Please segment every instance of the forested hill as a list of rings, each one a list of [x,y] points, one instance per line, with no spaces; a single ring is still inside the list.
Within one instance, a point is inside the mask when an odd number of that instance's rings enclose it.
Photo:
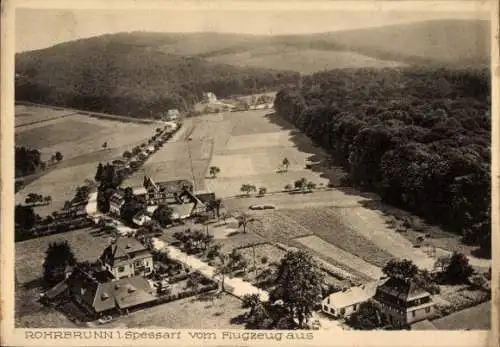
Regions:
[[[288,37],[289,42],[297,45],[301,43],[312,48],[323,49],[342,49],[357,52],[378,58],[399,61],[415,65],[433,65],[462,67],[467,66],[489,66],[490,56],[490,22],[486,20],[432,20],[427,21],[378,27],[301,36],[292,36]]]
[[[490,154],[491,144],[490,133],[491,119],[488,70],[410,69],[340,70],[304,77],[301,89],[289,88],[279,91],[275,101],[275,110],[282,117],[290,121],[333,155],[347,171],[350,183],[377,192],[385,201],[405,208],[453,232],[463,235],[464,241],[480,245],[484,254],[491,252],[490,191]]]
[[[265,89],[275,89],[287,84],[297,82],[298,74],[294,72],[255,68],[236,67],[225,64],[209,62],[197,57],[186,57],[164,52],[158,49],[157,43],[138,40],[129,34],[118,34],[86,39],[62,44],[46,49],[18,54],[16,58],[16,99],[71,107],[135,117],[151,117],[173,107],[186,108],[201,98],[203,92],[210,91],[221,97],[233,94],[243,94]]]

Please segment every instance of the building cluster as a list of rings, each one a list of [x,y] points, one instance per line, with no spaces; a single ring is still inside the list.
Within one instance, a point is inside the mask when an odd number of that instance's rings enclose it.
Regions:
[[[404,326],[428,319],[435,313],[435,306],[431,298],[431,294],[420,287],[411,279],[392,278],[382,278],[376,281],[331,294],[322,301],[322,311],[331,316],[338,318],[345,318],[357,311],[362,303],[372,300],[376,301],[383,312],[394,326]]]
[[[94,265],[82,266],[77,266],[68,274],[64,280],[43,294],[43,300],[53,303],[60,301],[70,301],[89,318],[97,318],[101,316],[117,313],[123,313],[150,303],[156,300],[152,283],[147,277],[153,272],[154,263],[152,254],[139,242],[133,238],[118,238],[111,241]]]
[[[149,175],[144,176],[143,186],[133,188],[132,190],[135,197],[144,203],[144,208],[134,216],[133,221],[137,226],[141,226],[150,221],[155,210],[161,205],[168,205],[172,210],[172,220],[179,221],[205,213],[207,210],[207,205],[216,199],[214,192],[197,191],[193,191],[193,183],[187,180],[174,180],[159,182],[155,182]],[[121,190],[114,192],[110,199],[110,214],[116,216],[120,216],[120,212],[125,202],[125,192]]]

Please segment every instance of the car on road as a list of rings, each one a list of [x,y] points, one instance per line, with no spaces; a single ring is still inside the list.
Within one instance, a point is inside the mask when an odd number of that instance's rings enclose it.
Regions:
[[[254,210],[261,210],[274,209],[276,208],[275,205],[269,204],[262,204],[258,205],[253,205],[249,206],[249,209]]]

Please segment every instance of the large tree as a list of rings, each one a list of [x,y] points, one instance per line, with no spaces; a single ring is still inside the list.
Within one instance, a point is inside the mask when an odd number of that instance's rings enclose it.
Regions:
[[[243,229],[243,233],[246,233],[248,225],[251,223],[257,222],[260,220],[253,215],[245,212],[241,212],[236,218],[238,221],[239,227],[240,225]]]
[[[356,329],[361,330],[372,330],[390,325],[388,319],[381,309],[379,304],[376,302],[371,300],[366,302],[361,303],[358,310],[348,317],[346,321],[349,325]]]
[[[454,252],[452,255],[448,264],[444,270],[443,274],[443,278],[446,282],[455,284],[468,282],[468,278],[472,275],[474,271],[469,262],[468,258],[462,253]]]
[[[219,167],[215,166],[211,166],[209,169],[210,174],[212,178],[215,178],[217,174],[221,171]]]
[[[271,295],[272,301],[282,300],[290,316],[298,321],[299,328],[303,328],[322,299],[322,289],[324,282],[324,275],[316,264],[311,255],[301,250],[288,252],[281,261],[277,274],[276,286]]]
[[[68,269],[76,264],[76,259],[68,242],[66,240],[61,242],[56,242],[50,243],[46,253],[43,265],[43,277],[44,285],[48,287],[52,286],[63,280]]]
[[[386,265],[382,268],[383,273],[390,277],[403,279],[412,278],[416,275],[418,271],[418,267],[411,261],[407,259],[397,260],[399,259],[392,259],[386,263]]]
[[[171,207],[170,206],[166,204],[161,204],[163,205],[159,205],[157,209],[153,212],[153,219],[155,219],[163,227],[165,227],[172,223],[172,215],[173,211]]]

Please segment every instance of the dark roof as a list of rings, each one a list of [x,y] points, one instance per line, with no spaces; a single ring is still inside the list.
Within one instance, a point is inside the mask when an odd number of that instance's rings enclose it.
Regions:
[[[157,185],[163,190],[172,193],[181,192],[183,187],[187,185],[188,188],[193,186],[192,182],[182,179],[180,180],[175,180],[169,181],[157,182]]]
[[[124,308],[130,308],[156,299],[151,293],[152,289],[147,280],[141,277],[132,277],[130,278],[125,278],[115,281],[101,284],[96,292],[93,305],[96,312],[103,312],[115,307]]]
[[[211,192],[204,192],[200,193],[195,193],[195,196],[203,203],[207,203],[208,201],[212,201],[216,200],[215,193]]]
[[[413,280],[395,278],[391,278],[378,287],[377,290],[386,294],[406,301],[414,299],[423,296],[430,295],[429,293],[417,285]]]
[[[51,300],[55,298],[66,291],[68,288],[68,286],[66,280],[63,280],[45,292],[44,295],[47,299]]]
[[[115,194],[114,192],[110,198],[110,202],[120,203],[124,201],[124,193],[121,191],[116,191]]]
[[[141,252],[149,256],[150,254],[146,247],[134,238],[130,237],[125,237],[123,238],[118,238],[112,243],[106,247],[101,256],[102,261],[113,266],[117,265],[116,260],[121,258],[132,259],[137,259],[137,257]]]
[[[151,301],[155,299],[152,294],[152,289],[147,280],[139,276],[112,281],[100,282],[94,279],[85,272],[75,269],[67,281],[72,293],[80,298],[84,302],[91,307],[97,312],[104,312],[112,309],[116,307],[123,308],[127,308]]]

